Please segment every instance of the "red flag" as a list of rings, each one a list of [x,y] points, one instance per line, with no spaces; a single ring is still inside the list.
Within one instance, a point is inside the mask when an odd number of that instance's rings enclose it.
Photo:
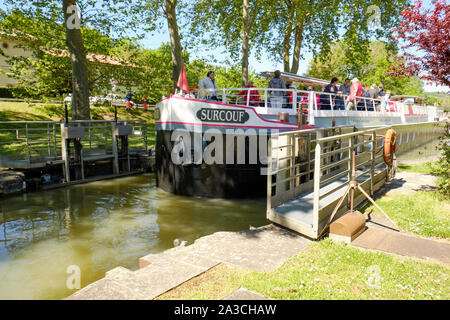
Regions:
[[[187,80],[186,72],[184,64],[184,61],[182,65],[182,70],[179,76],[178,83],[177,82],[177,87],[183,90],[187,93],[189,93],[189,88]]]

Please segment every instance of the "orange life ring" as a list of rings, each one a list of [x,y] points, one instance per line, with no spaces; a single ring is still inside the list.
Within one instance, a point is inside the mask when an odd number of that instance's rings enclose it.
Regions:
[[[390,129],[386,132],[384,142],[384,159],[385,163],[389,166],[391,166],[393,161],[392,157],[391,152],[394,153],[396,149],[397,138],[396,133],[394,129]]]

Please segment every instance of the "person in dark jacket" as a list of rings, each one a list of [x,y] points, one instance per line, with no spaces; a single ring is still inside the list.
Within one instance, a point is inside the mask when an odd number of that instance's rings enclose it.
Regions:
[[[325,87],[323,92],[326,93],[331,93],[329,94],[322,94],[320,98],[322,106],[322,110],[331,110],[333,105],[333,101],[336,94],[337,94],[338,90],[337,86],[338,80],[335,76],[329,84]]]
[[[340,90],[342,91],[345,96],[349,96],[350,94],[351,85],[350,80],[349,78],[346,78],[344,84],[341,85],[339,89]]]
[[[383,84],[380,84],[379,86],[379,90],[377,94],[377,98],[380,98],[385,96],[386,94],[383,88]]]
[[[345,103],[343,93],[340,89],[337,94],[334,101],[335,105],[334,106],[334,110],[345,110]]]

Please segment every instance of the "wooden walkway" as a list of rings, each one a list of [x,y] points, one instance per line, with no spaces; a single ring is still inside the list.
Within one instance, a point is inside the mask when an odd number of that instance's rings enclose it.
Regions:
[[[274,208],[274,212],[278,215],[283,217],[312,227],[313,223],[314,197],[314,190],[302,194],[296,198],[290,200]],[[326,207],[340,199],[344,195],[348,182],[346,177],[343,177],[323,186],[320,190],[320,194],[325,194],[340,186],[343,186],[336,191],[331,193],[322,199],[320,203],[321,207],[322,208]],[[361,184],[370,179],[370,175],[365,175],[356,180]]]
[[[362,131],[352,131],[345,133],[341,130],[338,135],[336,128],[328,134],[321,129],[317,129],[312,137],[312,130],[302,130],[279,134],[277,141],[280,146],[271,147],[269,168],[277,167],[275,171],[268,174],[267,215],[268,220],[293,230],[314,239],[320,237],[332,213],[345,193],[350,179],[352,169],[352,153],[356,154],[355,173],[356,181],[367,193],[372,194],[386,182],[388,169],[384,162],[382,154],[384,133],[389,127],[381,127]],[[366,199],[359,190],[355,190],[354,202],[356,207]],[[347,211],[348,199],[341,204],[335,217],[337,219]],[[299,162],[302,157],[306,162]],[[275,160],[277,165],[273,166]]]

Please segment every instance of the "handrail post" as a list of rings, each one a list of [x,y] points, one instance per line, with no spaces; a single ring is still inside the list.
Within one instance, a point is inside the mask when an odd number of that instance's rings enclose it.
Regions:
[[[145,153],[147,156],[148,152],[148,134],[147,121],[144,122],[145,133],[144,137],[145,145]]]
[[[31,156],[29,144],[28,129],[28,122],[25,126],[26,139],[27,155],[27,162],[29,167],[30,167],[31,161]]]
[[[54,122],[53,124],[53,134],[54,150],[54,155],[56,159],[57,156],[57,145],[56,130],[56,126]]]
[[[104,122],[104,130],[105,128],[104,133],[105,149],[105,154],[109,153],[108,152],[107,149],[108,151],[107,142],[107,122]],[[114,123],[117,125],[117,122]]]
[[[308,95],[308,121],[309,125],[315,125],[315,123],[313,113],[314,105],[313,96],[314,92],[309,92]]]
[[[89,149],[92,149],[92,143],[91,128],[91,122],[89,122],[88,125],[89,142]]]
[[[376,146],[376,133],[375,130],[372,134],[372,141],[371,160],[371,182],[370,187],[371,185],[370,194],[373,195],[374,191],[374,185],[375,167],[375,158],[376,154],[375,150]]]
[[[292,109],[296,111],[297,113],[298,111],[297,95],[297,91],[295,90],[293,90],[293,94]]]
[[[113,173],[115,174],[119,174],[120,172],[119,166],[118,149],[118,142],[117,137],[115,134],[115,129],[117,125],[113,122],[111,122],[111,127],[112,143],[113,163]]]
[[[348,152],[348,162],[347,160],[348,166],[348,175],[347,173],[348,179],[349,184],[352,179],[352,156],[354,148],[353,146],[353,142],[354,136],[348,138],[348,147],[349,145]],[[348,197],[347,206],[350,207],[350,197]],[[355,166],[356,164],[356,154],[355,156]]]
[[[313,228],[314,232],[318,232],[319,224],[320,195],[321,161],[321,152],[322,147],[319,141],[322,137],[322,132],[317,130],[316,140],[314,164],[314,183],[313,206]]]
[[[47,127],[47,141],[48,145],[47,146],[48,156],[51,156],[51,146],[50,129],[50,125],[48,122]]]
[[[295,140],[295,134],[291,134],[291,147],[290,149],[291,155],[290,167],[291,165],[290,174],[290,190],[293,190],[295,186],[295,172],[296,174],[295,165],[295,159],[296,151],[295,153],[296,147]]]
[[[268,99],[267,94],[267,89],[264,89],[264,97],[266,112],[267,112],[268,105],[267,100]]]
[[[306,170],[308,173],[306,176],[305,182],[309,182],[311,173],[310,174],[311,168],[311,134],[309,131],[308,135],[306,151],[307,151],[307,163]]]
[[[266,216],[267,218],[271,210],[272,198],[272,136],[269,132],[268,138],[268,142],[267,147],[268,147],[267,154],[267,209]]]
[[[222,90],[223,91],[222,100],[223,103],[226,103],[226,92],[224,87]]]

